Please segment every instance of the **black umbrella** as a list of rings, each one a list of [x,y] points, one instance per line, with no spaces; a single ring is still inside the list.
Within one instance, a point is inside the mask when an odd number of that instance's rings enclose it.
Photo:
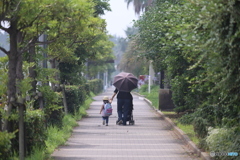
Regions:
[[[138,84],[138,80],[132,73],[122,72],[120,73],[114,77],[113,85],[120,91],[127,92],[129,92],[136,88],[137,88]]]

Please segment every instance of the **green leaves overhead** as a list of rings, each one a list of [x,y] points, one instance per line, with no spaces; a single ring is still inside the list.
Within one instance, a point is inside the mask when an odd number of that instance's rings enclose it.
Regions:
[[[239,95],[240,91],[240,74],[239,70],[240,66],[240,58],[239,53],[240,47],[240,4],[238,0],[183,0],[179,1],[172,1],[156,2],[154,7],[141,16],[140,20],[136,21],[135,26],[138,27],[139,33],[134,36],[138,41],[138,46],[145,51],[142,55],[154,62],[156,71],[163,70],[167,71],[171,84],[171,89],[173,92],[173,100],[177,111],[182,111],[192,109],[193,111],[197,110],[202,114],[196,115],[201,117],[209,107],[218,114],[210,115],[206,119],[206,125],[210,125],[234,127],[238,126],[240,112],[239,107],[240,103],[240,99]],[[215,119],[214,123],[211,119]]]

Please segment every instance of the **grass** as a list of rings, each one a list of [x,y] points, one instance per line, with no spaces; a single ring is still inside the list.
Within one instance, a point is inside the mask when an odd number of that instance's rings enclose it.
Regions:
[[[144,86],[143,84],[139,90],[139,92],[140,94],[146,96],[144,97],[148,99],[152,102],[152,106],[157,109],[159,105],[159,96],[158,98],[159,92],[159,87],[160,86],[156,85],[151,86],[150,93],[148,91],[148,85],[145,84]]]
[[[45,159],[46,155],[45,157],[46,153],[45,155],[45,150],[40,148],[34,148],[33,151],[34,149],[34,153],[28,157],[24,159],[27,160],[41,160]]]
[[[199,139],[197,138],[193,128],[193,125],[184,125],[179,122],[178,123],[178,118],[179,118],[182,116],[173,111],[162,111],[163,114],[167,117],[171,119],[176,125],[179,128],[196,144],[199,144]],[[151,89],[151,93],[148,93],[148,87],[147,85],[142,85],[139,91],[139,94],[144,95],[147,99],[151,101],[153,106],[157,109],[158,109],[159,102],[159,86],[152,86]]]
[[[177,125],[187,136],[188,134],[188,136],[195,144],[199,144],[199,140],[196,136],[193,128],[193,125],[183,125],[179,123],[177,123]]]
[[[163,111],[161,112],[167,115],[175,115],[176,113],[177,112],[169,111]]]
[[[184,125],[179,122],[178,123],[178,118],[182,117],[180,116],[182,115],[178,115],[176,112],[172,111],[173,112],[169,111],[162,111],[162,112],[165,116],[169,118],[174,122],[176,126],[182,130],[190,139],[192,141],[196,144],[199,144],[199,140],[196,136],[195,132],[194,131],[193,125]]]
[[[178,118],[182,117],[180,116],[182,115],[178,115],[176,112],[172,111],[173,112],[169,111],[162,111],[163,114],[167,117],[171,119],[177,127],[181,129],[190,139],[192,141],[196,144],[199,144],[199,140],[196,136],[195,132],[194,131],[193,125],[184,125],[179,122],[178,123]]]

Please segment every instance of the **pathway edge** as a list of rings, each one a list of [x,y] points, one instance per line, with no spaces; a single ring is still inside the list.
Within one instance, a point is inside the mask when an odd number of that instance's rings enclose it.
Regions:
[[[179,128],[173,123],[171,119],[165,116],[161,111],[157,109],[153,106],[151,101],[146,98],[142,95],[139,95],[141,94],[135,92],[134,94],[135,94],[139,96],[144,97],[144,102],[145,100],[147,104],[151,107],[159,114],[163,117],[163,119],[167,121],[170,124],[177,136],[181,138],[187,146],[193,150],[196,155],[197,153],[197,156],[205,160],[211,160],[210,156],[206,153],[208,152],[201,152],[200,150],[193,141],[191,141],[189,137]]]

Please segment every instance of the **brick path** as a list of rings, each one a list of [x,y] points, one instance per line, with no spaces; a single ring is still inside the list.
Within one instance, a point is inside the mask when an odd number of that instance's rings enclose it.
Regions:
[[[105,92],[93,98],[95,100],[91,105],[88,111],[88,117],[84,118],[78,122],[79,126],[74,129],[72,135],[67,142],[67,146],[62,146],[51,155],[56,160],[190,160],[198,158],[191,157],[188,150],[181,141],[170,128],[167,122],[160,117],[144,100],[135,95],[133,101],[134,105],[133,116],[135,121],[135,125],[120,126],[116,125],[117,116],[116,105],[116,98],[112,103],[114,111],[109,120],[109,126],[103,126],[102,123],[101,116],[99,113],[100,107],[102,103],[102,97],[107,96],[111,97],[113,93],[114,88],[110,88]]]

